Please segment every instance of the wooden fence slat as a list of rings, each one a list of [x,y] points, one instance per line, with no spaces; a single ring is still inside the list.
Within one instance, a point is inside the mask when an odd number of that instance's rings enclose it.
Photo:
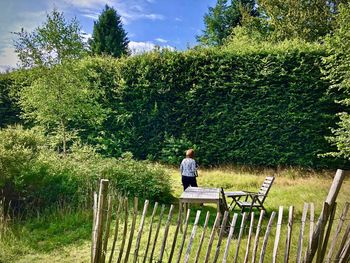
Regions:
[[[173,213],[174,207],[174,205],[171,205],[170,208],[167,221],[166,224],[163,239],[161,249],[159,257],[159,262],[162,262],[164,252],[166,244],[168,234],[171,221]]]
[[[317,253],[316,262],[321,262],[322,252],[323,241],[324,237],[324,233],[325,227],[327,223],[327,219],[329,215],[330,211],[330,207],[329,207],[328,203],[325,202],[323,208],[320,218],[321,218],[320,232],[317,245]]]
[[[337,204],[337,202],[334,202],[333,206],[329,209],[331,209],[330,214],[329,221],[328,219],[328,224],[324,239],[323,238],[323,243],[320,256],[320,261],[324,262],[324,258],[325,256],[328,243],[329,237],[330,237],[330,233],[332,228],[335,215]]]
[[[280,206],[279,209],[278,219],[277,222],[276,233],[274,245],[272,258],[272,262],[275,263],[277,262],[277,258],[278,248],[280,238],[282,222],[283,214],[283,206]]]
[[[208,210],[207,212],[204,225],[203,224],[203,229],[201,237],[199,243],[195,258],[195,263],[198,263],[199,257],[201,250],[202,246],[205,236],[206,230],[209,220],[210,216],[210,212]]]
[[[325,262],[329,263],[332,257],[335,246],[339,235],[341,231],[345,220],[348,212],[349,211],[350,203],[346,202],[338,224],[333,238],[331,243],[329,251]]]
[[[250,223],[249,232],[247,241],[246,250],[244,261],[244,263],[247,263],[248,261],[250,249],[251,240],[254,224],[254,212],[251,213]]]
[[[123,254],[126,240],[127,235],[128,221],[128,216],[129,212],[128,207],[128,200],[126,197],[124,200],[124,207],[125,211],[124,220],[123,235],[122,242],[121,244],[119,253],[117,263],[120,263],[122,259]]]
[[[158,223],[156,230],[156,231],[153,244],[150,256],[150,258],[149,262],[152,263],[153,261],[153,257],[155,250],[156,245],[158,238],[161,225],[161,223],[164,213],[165,209],[165,205],[163,204],[161,208],[161,210]]]
[[[310,203],[310,223],[309,238],[309,243],[313,242],[312,241],[312,237],[314,229],[314,213],[315,215],[314,208],[314,203]]]
[[[220,222],[221,214],[222,213],[218,212],[212,229],[210,237],[206,254],[205,259],[205,263],[208,263],[209,261],[211,251],[215,235],[216,230],[219,226]]]
[[[133,214],[132,223],[131,225],[129,237],[128,244],[124,261],[124,263],[128,263],[128,261],[130,253],[133,240],[134,233],[136,224],[138,209],[138,198],[136,197],[134,197],[134,203]]]
[[[147,211],[149,203],[149,200],[145,200],[144,206],[143,210],[140,224],[137,236],[134,252],[134,258],[133,262],[136,263],[137,261],[139,248],[142,234],[144,224]]]
[[[350,258],[350,236],[348,240],[345,245],[345,246],[342,251],[340,258],[339,263],[348,263],[348,262]]]
[[[345,176],[345,172],[343,170],[339,169],[338,169],[334,178],[326,199],[326,202],[328,206],[333,206],[334,203],[337,197],[341,187],[343,181]],[[316,253],[318,246],[318,242],[320,238],[321,229],[320,229],[322,226],[322,222],[318,221],[315,227],[315,228],[311,243],[309,245],[307,253],[307,256],[305,260],[305,263],[311,263]],[[328,219],[328,216],[325,218]]]
[[[94,255],[94,263],[100,263],[101,261],[102,241],[103,233],[104,219],[106,200],[108,188],[109,181],[103,178],[100,182],[99,194],[97,210],[96,222],[94,231],[96,236],[95,243],[96,243]]]
[[[101,259],[101,262],[104,263],[106,258],[108,241],[109,237],[110,227],[112,216],[112,196],[109,196],[108,199],[107,213],[107,217],[105,233],[103,243]]]
[[[122,205],[123,205],[122,201],[119,197],[116,212],[115,227],[114,232],[114,236],[111,251],[109,259],[109,263],[113,262],[112,261],[115,248],[116,242],[117,242],[119,227],[119,219]]]
[[[172,245],[171,250],[168,261],[170,263],[172,260],[176,245],[177,241],[178,234],[181,223],[182,218],[181,205],[181,201],[179,207],[179,212],[178,216],[177,223],[175,231]]]
[[[229,213],[228,211],[225,211],[220,230],[217,244],[216,249],[214,256],[213,263],[216,263],[218,259],[221,245],[223,237],[227,224],[228,217]]]
[[[182,239],[178,253],[177,261],[176,261],[177,263],[181,261],[180,260],[182,255],[182,253],[186,239],[188,226],[189,222],[190,214],[190,209],[188,209],[187,212],[185,224],[185,230],[184,228]],[[170,263],[170,261],[168,262]]]
[[[92,234],[92,238],[91,255],[91,262],[93,262],[95,256],[94,256],[96,245],[96,235],[95,228],[97,213],[97,211],[98,197],[96,192],[94,192],[93,199],[93,217]]]
[[[230,226],[229,234],[227,240],[223,257],[223,261],[221,262],[225,263],[227,262],[227,258],[229,253],[229,249],[232,239],[235,227],[237,221],[238,215],[237,213],[234,213],[233,219]]]
[[[301,262],[302,256],[303,244],[303,240],[305,225],[307,215],[308,207],[308,203],[304,203],[304,206],[302,214],[301,224],[299,238],[297,252],[297,257],[296,262],[299,263]]]
[[[292,206],[290,206],[289,209],[288,224],[287,229],[287,233],[285,249],[284,259],[284,263],[288,263],[289,261],[289,257],[291,241],[292,234],[293,222],[294,207]]]
[[[190,237],[187,249],[186,250],[184,261],[184,263],[187,263],[189,261],[190,255],[191,250],[192,246],[195,236],[201,212],[199,209],[196,214],[195,222],[194,223]]]
[[[264,258],[266,250],[268,239],[271,229],[274,218],[277,212],[273,211],[270,217],[269,223],[268,223],[264,238],[261,250],[259,261],[259,263],[263,263],[264,262]]]
[[[339,261],[341,254],[342,250],[344,247],[346,243],[347,237],[349,236],[350,232],[350,222],[349,222],[346,229],[341,242],[339,247],[340,247],[339,251],[336,254],[334,261],[337,262]]]
[[[254,243],[253,247],[252,258],[252,263],[255,263],[257,250],[258,249],[259,237],[261,229],[262,221],[265,214],[265,210],[262,210],[260,213],[260,215],[256,231]]]
[[[244,229],[247,216],[247,214],[245,211],[243,214],[241,223],[240,228],[239,234],[237,242],[237,245],[234,258],[234,263],[236,263],[238,259],[238,257],[241,241]]]
[[[150,226],[147,242],[144,254],[143,263],[145,263],[147,258],[149,248],[152,232],[154,216],[155,216],[158,206],[158,202],[156,202],[154,206],[154,207],[151,217],[150,222]]]

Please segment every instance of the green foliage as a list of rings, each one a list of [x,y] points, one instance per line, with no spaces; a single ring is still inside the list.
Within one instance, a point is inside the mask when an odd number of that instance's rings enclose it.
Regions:
[[[222,45],[227,37],[231,34],[233,28],[241,24],[242,15],[241,10],[242,8],[247,10],[250,15],[257,15],[254,5],[255,5],[255,0],[237,0],[231,1],[231,4],[229,6],[227,0],[218,0],[215,7],[209,7],[209,11],[204,17],[205,28],[202,35],[197,36],[197,40],[202,44],[212,46]]]
[[[71,148],[71,152],[64,157],[48,148],[45,138],[39,130],[25,130],[20,125],[0,130],[0,197],[5,197],[7,203],[11,202],[13,208],[22,211],[36,209],[40,210],[55,205],[68,203],[73,207],[84,204],[91,198],[91,189],[96,189],[100,178],[109,178],[117,192],[165,202],[171,199],[169,179],[164,170],[157,166],[133,160],[129,158],[119,160],[112,158],[104,158],[95,152],[93,148],[76,144]]]
[[[95,87],[93,83],[88,82],[88,72],[81,67],[79,63],[69,63],[67,62],[62,65],[57,65],[47,69],[42,69],[40,77],[35,80],[30,86],[21,90],[20,95],[20,104],[23,111],[23,117],[27,119],[32,120],[46,129],[47,133],[55,133],[60,138],[61,148],[65,154],[67,147],[66,145],[69,132],[74,132],[75,129],[70,127],[78,127],[77,123],[82,120],[87,124],[91,126],[96,126],[103,121],[105,114],[104,110],[98,102],[98,100],[101,95],[101,91]]]
[[[185,156],[185,151],[191,148],[196,150],[196,146],[191,143],[187,138],[183,136],[179,138],[175,138],[174,136],[170,136],[166,134],[165,133],[164,146],[161,151],[161,155],[160,158],[163,162],[174,165],[179,165],[181,161]]]
[[[16,101],[11,94],[11,88],[13,84],[13,79],[10,74],[0,74],[0,117],[1,115],[0,122],[0,128],[13,124],[21,122],[20,121],[19,116],[20,110],[17,104],[16,105]]]
[[[114,98],[114,117],[120,131],[128,135],[120,137],[123,143],[119,145],[122,151],[131,151],[136,158],[147,158],[152,153],[152,159],[161,159],[162,149],[167,149],[166,136],[177,138],[185,137],[199,148],[198,155],[202,164],[211,165],[230,163],[273,166],[288,165],[310,167],[325,167],[338,164],[327,159],[317,158],[318,154],[326,152],[331,149],[324,137],[331,134],[328,128],[334,125],[339,106],[333,103],[333,98],[326,93],[329,84],[321,78],[320,66],[322,57],[327,53],[321,46],[295,41],[273,45],[266,43],[259,45],[252,45],[249,49],[235,48],[238,46],[228,46],[222,49],[201,49],[184,52],[155,52],[120,60],[116,66]]]
[[[29,33],[23,29],[19,32],[14,33],[17,37],[14,41],[15,50],[19,58],[22,67],[29,68],[36,66],[51,66],[55,64],[59,64],[68,59],[80,58],[85,55],[86,49],[83,41],[82,34],[78,21],[74,19],[71,21],[66,21],[64,14],[55,9],[51,13],[47,14],[47,21],[41,26],[36,28],[33,32]]]
[[[298,38],[310,42],[318,41],[332,31],[335,14],[337,13],[337,7],[339,3],[344,1],[334,0],[335,1],[316,0],[310,1],[296,0],[259,0],[260,19],[261,21],[260,27],[255,27],[258,30],[264,29],[267,23],[270,34],[268,39],[279,41],[289,39],[294,39]],[[253,20],[247,23],[250,24]]]
[[[168,203],[172,200],[169,176],[165,172],[161,167],[153,163],[142,162],[133,160],[128,156],[124,155],[124,159],[117,160],[111,159],[112,163],[110,166],[106,165],[106,168],[101,171],[101,176],[110,180],[111,186],[119,192],[129,197],[136,196],[143,200],[147,199],[153,201],[157,200],[163,203]]]
[[[350,50],[350,4],[340,5],[339,13],[336,20],[336,28],[333,33],[326,38],[326,45],[330,55],[324,58],[324,71],[326,78],[330,83],[330,92],[338,91],[342,94],[337,97],[337,102],[343,105],[348,109],[350,104],[350,56],[349,58]],[[340,117],[339,127],[334,129],[333,130],[334,137],[329,138],[332,143],[337,147],[338,152],[333,152],[329,155],[342,157],[350,160],[350,117],[347,112],[339,113]]]
[[[90,39],[90,44],[91,50],[93,54],[102,55],[100,54],[110,55],[116,58],[129,53],[128,49],[128,45],[129,41],[128,39],[122,23],[121,18],[117,13],[115,9],[110,7],[107,4],[102,12],[97,21],[94,22],[94,26],[93,30],[92,39]]]

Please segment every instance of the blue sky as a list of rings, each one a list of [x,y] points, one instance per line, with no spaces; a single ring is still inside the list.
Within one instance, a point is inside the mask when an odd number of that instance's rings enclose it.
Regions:
[[[80,23],[83,31],[90,35],[93,29],[93,22],[97,19],[105,4],[114,7],[121,16],[130,41],[130,48],[135,52],[152,49],[156,45],[165,46],[182,50],[188,47],[196,44],[195,36],[199,34],[204,27],[203,20],[204,15],[208,10],[208,6],[215,6],[216,0],[107,0],[103,1],[97,0],[75,0],[71,1],[67,0],[0,0],[0,72],[9,67],[15,67],[17,60],[13,47],[13,41],[14,35],[10,33],[19,31],[22,27],[29,32],[42,24],[45,20],[47,12],[49,12],[55,7],[64,13],[66,18],[69,19],[76,17]]]

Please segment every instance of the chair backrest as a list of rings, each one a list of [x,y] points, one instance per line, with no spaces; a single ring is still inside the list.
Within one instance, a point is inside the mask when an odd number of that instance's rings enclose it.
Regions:
[[[259,197],[260,201],[263,203],[268,194],[269,191],[275,179],[275,177],[273,176],[267,176],[264,181],[260,189],[259,188],[258,194],[262,195],[263,196]]]

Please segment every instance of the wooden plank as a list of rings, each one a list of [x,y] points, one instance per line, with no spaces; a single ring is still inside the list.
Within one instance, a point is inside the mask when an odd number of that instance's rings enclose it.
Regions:
[[[92,238],[91,255],[91,262],[95,261],[94,260],[94,256],[96,245],[96,236],[95,227],[96,223],[97,211],[98,197],[96,192],[94,192],[93,197],[93,217],[92,234]]]
[[[247,241],[246,250],[244,261],[244,263],[247,263],[248,261],[250,249],[250,247],[252,235],[254,223],[254,212],[251,213],[250,223],[249,232]]]
[[[239,235],[238,237],[236,249],[234,259],[234,263],[236,263],[238,259],[238,257],[241,241],[243,233],[243,231],[244,229],[247,216],[247,214],[245,211],[243,214],[241,223],[240,228]]]
[[[322,254],[322,248],[324,240],[324,233],[325,227],[327,223],[327,219],[330,212],[330,208],[327,202],[325,202],[323,208],[321,215],[321,221],[320,232],[318,241],[317,245],[318,245],[317,249],[317,253],[316,262],[321,262]]]
[[[279,209],[278,219],[277,222],[276,233],[274,245],[272,258],[272,262],[275,263],[277,262],[277,257],[279,241],[280,239],[281,229],[283,214],[283,206],[280,206]]]
[[[95,241],[96,243],[94,255],[94,263],[99,263],[101,262],[102,242],[103,232],[104,222],[104,218],[107,194],[109,181],[103,178],[100,182],[99,194],[96,219],[95,229],[94,231],[96,234],[96,239]]]
[[[342,251],[340,258],[339,263],[348,263],[350,259],[350,236],[348,240],[345,245],[345,246]]]
[[[128,263],[128,260],[129,258],[134,235],[136,223],[137,218],[138,206],[138,198],[136,197],[134,197],[134,203],[133,214],[132,223],[131,225],[129,237],[128,244],[124,261],[124,263]]]
[[[180,201],[179,212],[177,222],[176,228],[175,231],[172,245],[168,261],[170,263],[172,260],[175,249],[176,244],[179,230],[181,224],[182,216],[181,207],[181,203]]]
[[[308,205],[307,203],[304,203],[304,206],[302,214],[301,225],[299,237],[297,252],[297,257],[296,262],[299,263],[301,262],[302,258],[303,242],[303,238],[305,226],[306,218],[307,217]]]
[[[334,250],[338,237],[341,232],[345,220],[348,212],[349,211],[350,203],[346,202],[346,203],[343,210],[341,215],[334,235],[330,246],[329,251],[327,255],[326,260],[325,262],[329,263],[330,262],[333,255]]]
[[[314,203],[310,203],[310,223],[309,238],[309,243],[313,242],[312,241],[312,237],[314,229],[314,213],[315,215],[314,208]]]
[[[159,262],[162,262],[164,252],[168,235],[170,225],[173,213],[174,207],[174,205],[171,205],[170,208],[169,212],[168,217],[165,228],[164,233],[162,244],[159,257]]]
[[[196,214],[195,222],[194,223],[190,237],[187,249],[186,250],[184,261],[184,263],[188,263],[190,256],[190,254],[192,246],[195,236],[201,212],[201,211],[198,210]]]
[[[118,257],[117,263],[120,263],[122,259],[123,254],[126,240],[127,235],[128,221],[128,216],[129,212],[128,207],[128,200],[126,197],[124,200],[124,208],[125,212],[124,219],[123,236],[122,240]]]
[[[237,221],[238,215],[237,213],[234,213],[233,219],[230,226],[229,234],[227,240],[223,257],[223,261],[221,262],[225,263],[227,262],[228,252],[229,254],[229,249],[233,235],[235,227]]]
[[[255,263],[257,250],[258,249],[259,237],[261,229],[262,221],[265,214],[265,210],[262,210],[260,213],[260,215],[256,231],[256,233],[253,247],[252,258],[252,263]]]
[[[134,252],[134,258],[133,262],[136,263],[137,261],[139,249],[142,233],[145,220],[149,203],[149,200],[145,200],[144,206],[143,210],[140,224],[137,236]]]
[[[264,238],[260,255],[259,262],[259,263],[263,263],[267,245],[269,235],[271,231],[272,226],[274,218],[277,212],[273,211],[270,217],[269,223],[268,223]]]
[[[293,225],[293,221],[294,207],[292,206],[290,206],[289,209],[288,224],[287,229],[287,233],[285,249],[284,259],[284,263],[288,263],[289,261],[290,247],[291,243],[292,231]]]
[[[205,263],[208,263],[209,261],[211,251],[215,235],[216,230],[219,226],[220,222],[221,214],[222,213],[218,212],[212,229],[210,237],[206,254],[205,259]]]
[[[153,257],[155,250],[156,245],[158,238],[161,225],[161,223],[164,213],[165,209],[165,205],[162,205],[160,214],[159,219],[157,226],[155,235],[153,244],[150,256],[150,258],[149,262],[152,263],[153,261]]]
[[[106,258],[108,241],[109,237],[110,227],[112,216],[112,196],[109,196],[108,199],[107,214],[107,218],[105,232],[103,243],[101,259],[101,263],[102,261],[104,263]]]
[[[123,207],[123,202],[119,197],[116,212],[115,227],[114,232],[114,236],[111,251],[109,259],[109,263],[111,263],[113,258],[115,247],[117,241],[119,228],[119,220],[121,209],[122,205]]]
[[[143,259],[143,263],[145,263],[147,258],[149,248],[150,244],[150,242],[152,234],[153,223],[154,217],[156,213],[158,206],[158,202],[156,202],[154,206],[150,221],[150,226],[147,242],[145,250]]]
[[[337,202],[334,202],[333,206],[329,209],[331,209],[326,232],[325,231],[325,236],[323,242],[320,257],[319,255],[319,260],[323,262],[324,262],[324,258],[325,256],[328,243],[329,237],[330,237],[330,233],[332,228],[335,215],[336,210]]]
[[[325,202],[329,205],[327,206],[332,206],[336,200],[345,176],[345,172],[343,170],[339,169],[338,169],[334,178],[327,197]],[[305,263],[311,263],[316,253],[318,246],[318,242],[320,238],[321,229],[320,229],[322,226],[320,221],[318,221],[317,225],[316,225],[311,244],[309,245],[306,260],[305,258]],[[327,214],[327,218],[328,220],[328,216]]]
[[[339,247],[340,247],[339,251],[336,254],[334,261],[337,262],[340,260],[341,253],[343,248],[345,247],[346,241],[350,234],[350,222],[349,222],[345,231],[341,242]]]
[[[177,261],[176,261],[177,263],[181,261],[180,260],[182,255],[182,253],[186,239],[188,226],[189,222],[190,214],[190,209],[188,209],[187,212],[185,224],[185,227],[183,233],[182,239],[178,253]],[[169,263],[171,262],[170,260]]]
[[[210,216],[210,212],[208,210],[207,212],[204,225],[203,224],[203,229],[201,237],[199,243],[195,258],[195,263],[198,263],[199,258],[202,246],[205,236],[206,231]]]
[[[216,249],[214,256],[213,263],[216,263],[218,259],[221,245],[224,233],[227,225],[228,215],[229,215],[228,211],[225,211],[220,230],[217,244]]]

